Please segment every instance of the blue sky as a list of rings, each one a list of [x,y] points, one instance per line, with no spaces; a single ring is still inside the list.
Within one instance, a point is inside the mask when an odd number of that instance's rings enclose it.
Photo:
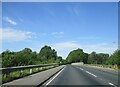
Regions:
[[[63,2],[59,3],[51,2],[52,3],[46,2],[39,2],[33,3],[27,2],[17,3],[19,2],[13,3],[14,2],[9,3],[7,2],[2,4],[2,20],[3,24],[1,30],[0,28],[0,33],[2,33],[2,37],[0,39],[2,42],[2,51],[8,49],[12,51],[18,51],[23,49],[27,47],[30,48],[34,51],[40,52],[39,51],[44,45],[48,45],[57,50],[58,54],[59,55],[65,58],[68,54],[71,51],[75,49],[80,48],[84,50],[84,52],[90,53],[93,51],[100,53],[102,52],[111,54],[112,53],[117,49],[118,35],[118,6],[117,2],[102,2],[104,3],[98,2],[83,2],[76,3],[74,2]]]

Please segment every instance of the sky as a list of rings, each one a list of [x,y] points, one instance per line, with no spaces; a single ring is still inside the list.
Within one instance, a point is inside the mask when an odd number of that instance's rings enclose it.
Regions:
[[[2,51],[4,51],[8,49],[12,51],[19,51],[25,48],[29,48],[35,51],[39,52],[41,48],[45,45],[46,45],[53,47],[51,48],[56,50],[58,55],[63,57],[65,59],[69,53],[69,52],[78,48],[83,49],[84,52],[90,53],[94,51],[98,53],[107,53],[111,54],[117,49],[118,37],[118,6],[117,2],[33,2],[35,3],[27,2],[3,2],[2,5],[2,28],[0,25],[0,34],[2,34],[2,37],[0,37],[0,43],[2,43]]]

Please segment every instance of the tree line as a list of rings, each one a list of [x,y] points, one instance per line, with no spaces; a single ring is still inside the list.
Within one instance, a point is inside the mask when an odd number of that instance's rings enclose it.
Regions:
[[[99,53],[93,52],[89,54],[84,52],[83,51],[83,50],[78,48],[78,49],[71,51],[68,55],[66,59],[68,63],[81,62],[85,63],[86,64],[101,64],[112,65],[116,65],[114,64],[119,65],[120,65],[120,50],[117,50],[111,55],[104,53]]]
[[[81,49],[79,48],[70,52],[67,57],[66,60],[62,58],[63,57],[57,55],[57,51],[54,49],[53,49],[49,46],[45,45],[45,46],[41,48],[41,49],[38,54],[36,51],[33,51],[29,48],[24,48],[23,50],[16,52],[12,52],[9,50],[7,50],[1,53],[0,55],[2,59],[2,67],[6,67],[21,66],[31,65],[42,64],[47,64],[54,63],[65,64],[69,63],[82,62],[86,64],[100,64],[113,65],[117,64],[115,65],[120,65],[120,50],[117,50],[111,55],[104,53],[99,53],[93,52],[89,54],[84,52],[83,49]]]
[[[44,45],[46,46],[42,47],[40,51],[39,52],[38,54],[35,50],[34,52],[29,48],[24,48],[23,50],[16,52],[12,52],[9,50],[7,50],[3,52],[0,54],[2,57],[2,65],[3,69],[5,67],[22,66],[31,65],[44,64],[57,63],[61,64],[59,63],[63,64],[65,60],[63,59],[62,58],[62,57],[57,55],[57,50],[56,52],[54,48],[53,50],[50,46]]]

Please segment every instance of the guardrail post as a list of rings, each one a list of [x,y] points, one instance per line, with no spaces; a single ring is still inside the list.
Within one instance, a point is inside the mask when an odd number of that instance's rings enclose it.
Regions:
[[[6,72],[8,73],[4,73],[6,74],[6,78],[10,77],[10,71]]]
[[[22,69],[20,72],[20,75],[22,75],[23,71]]]
[[[38,68],[35,69],[38,71]]]
[[[22,73],[23,73],[23,70],[19,71]]]
[[[30,69],[30,75],[32,73],[32,69]]]

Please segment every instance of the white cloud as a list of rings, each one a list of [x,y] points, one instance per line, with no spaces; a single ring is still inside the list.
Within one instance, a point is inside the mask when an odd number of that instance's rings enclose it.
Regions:
[[[54,32],[50,33],[40,33],[40,35],[45,36],[46,36],[49,37],[47,36],[57,38],[62,38],[64,36],[64,32]]]
[[[83,36],[78,38],[79,39],[83,39],[81,40],[85,39],[84,40],[88,39],[92,40],[93,39],[99,39],[99,37],[87,36]]]
[[[90,53],[94,51],[98,53],[109,53],[110,54],[114,52],[117,48],[117,46],[112,46],[106,43],[92,44],[79,44],[78,42],[72,41],[67,41],[69,42],[64,42],[56,43],[51,45],[53,48],[57,50],[58,54],[59,55],[63,57],[64,58],[66,58],[70,51],[74,50],[78,48],[83,49],[84,52]]]
[[[94,51],[98,53],[109,53],[110,54],[114,52],[117,48],[117,46],[106,44],[108,43],[99,43],[101,44],[96,44],[88,45],[84,45],[82,46],[84,50],[85,51],[89,53],[92,53],[90,52]]]
[[[61,36],[65,33],[63,32],[53,32],[51,33],[40,33],[41,35],[46,36]]]
[[[7,23],[8,22],[13,25],[17,25],[17,23],[8,17],[4,17],[4,19]]]
[[[63,49],[73,49],[79,47],[81,45],[74,43],[73,41],[71,42],[66,42],[56,43],[52,46],[55,47],[55,48],[60,50]]]
[[[52,35],[52,36],[56,38],[62,38],[64,36],[64,32],[54,32],[50,34]]]
[[[59,55],[63,57],[64,58],[66,58],[70,51],[71,51],[80,47],[81,47],[81,46],[73,41],[69,41],[67,42],[63,42],[52,44],[52,47],[57,50],[58,54]]]
[[[63,32],[55,32],[51,33],[51,35],[63,35],[65,33]]]
[[[6,29],[0,29],[0,33],[1,37],[0,35],[0,40],[9,41],[20,41],[32,38],[32,36],[35,34],[31,32],[29,32],[18,30],[13,29],[9,28],[4,28]]]

